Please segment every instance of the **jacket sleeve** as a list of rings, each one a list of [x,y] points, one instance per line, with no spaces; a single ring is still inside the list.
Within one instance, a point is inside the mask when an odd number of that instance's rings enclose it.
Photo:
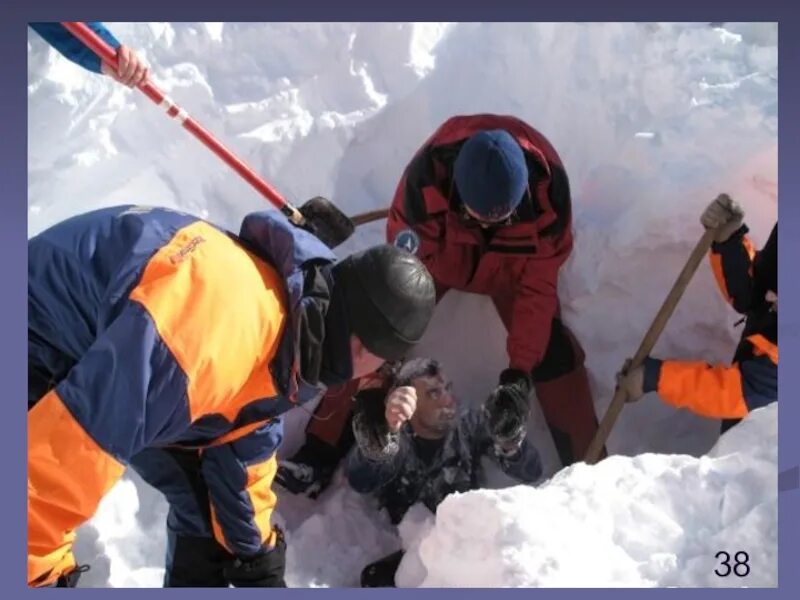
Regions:
[[[741,363],[730,365],[713,365],[700,361],[661,360],[650,358],[645,360],[644,392],[656,391],[669,404],[677,408],[686,408],[699,415],[714,418],[742,418],[750,411],[777,400],[777,366],[766,354],[745,359]]]
[[[753,266],[757,253],[748,235],[748,227],[744,225],[727,240],[721,243],[713,242],[709,257],[712,269],[719,288],[725,298],[737,312],[745,315],[753,304],[753,291],[754,287]]]
[[[166,347],[160,343],[152,320],[140,306],[131,302],[99,337],[64,379],[28,412],[28,584],[36,586],[47,585],[76,566],[71,550],[76,528],[93,515],[100,500],[121,476],[129,459],[146,446],[170,437],[187,426],[189,420],[185,378]]]
[[[92,72],[101,73],[101,61],[98,56],[58,22],[39,22],[30,24],[31,28],[66,58]],[[121,44],[101,22],[87,22],[86,24],[105,41],[115,49],[119,48]]]
[[[492,441],[489,433],[488,426],[483,411],[479,410],[471,410],[465,416],[470,443],[474,455],[488,455],[497,462],[505,474],[522,483],[533,484],[544,474],[540,455],[536,448],[526,437],[515,454],[507,455],[498,450]]]
[[[362,494],[369,494],[378,490],[392,481],[402,470],[406,448],[404,437],[401,434],[399,451],[386,461],[374,461],[365,457],[356,444],[347,461],[346,472],[349,484],[356,491]]]
[[[557,287],[559,270],[571,253],[573,245],[571,222],[571,201],[568,178],[563,168],[552,168],[553,177],[549,190],[550,200],[558,215],[558,227],[548,236],[543,237],[540,246],[541,252],[527,260],[514,295],[511,324],[507,341],[507,349],[510,359],[510,367],[529,372],[539,364],[544,357],[550,338],[552,322],[558,311]]]
[[[503,456],[495,453],[495,457],[504,472],[509,476],[523,483],[533,484],[540,479],[543,473],[543,469],[539,452],[526,437],[516,454],[509,456]]]
[[[276,505],[276,496],[271,487],[277,468],[276,451],[283,437],[282,419],[275,419],[249,434],[231,442],[206,449],[202,457],[202,471],[209,490],[212,525],[215,538],[231,553],[242,558],[250,558],[274,546],[276,540],[270,517]]]
[[[434,183],[433,164],[427,149],[423,148],[414,157],[406,168],[396,190],[387,221],[387,242],[391,244],[400,243],[402,239],[396,242],[398,235],[407,230],[413,231],[418,239],[418,247],[414,252],[427,268],[436,282],[441,280],[440,269],[444,267],[439,264],[438,259],[443,241],[444,231],[439,219],[428,217],[426,198],[436,205],[448,206],[447,199],[439,192]],[[437,282],[437,292],[442,293]]]
[[[550,339],[552,323],[558,311],[558,302],[557,289],[559,268],[568,257],[572,247],[571,234],[565,234],[551,256],[547,257],[528,259],[514,295],[511,325],[507,341],[507,349],[510,359],[509,366],[530,373],[543,359]]]

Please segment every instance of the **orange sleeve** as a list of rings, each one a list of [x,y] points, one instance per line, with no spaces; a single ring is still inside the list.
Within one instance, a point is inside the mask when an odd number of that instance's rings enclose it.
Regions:
[[[743,392],[741,371],[738,366],[712,365],[702,361],[686,361],[668,360],[662,362],[658,379],[657,393],[668,403],[678,408],[686,408],[699,415],[714,418],[742,418],[749,412]]]
[[[750,239],[746,234],[747,230],[745,225],[740,230],[732,235],[727,241],[721,243],[713,242],[709,256],[710,264],[717,284],[723,296],[738,312],[745,314],[750,308],[753,301],[753,264],[757,253]]]

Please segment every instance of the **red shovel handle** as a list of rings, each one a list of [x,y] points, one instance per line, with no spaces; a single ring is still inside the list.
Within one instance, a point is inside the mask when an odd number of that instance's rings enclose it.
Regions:
[[[168,116],[181,122],[182,126],[198,139],[233,169],[253,187],[297,225],[304,225],[305,219],[301,213],[284,199],[280,194],[197,122],[185,111],[148,79],[137,87],[155,103],[164,108]],[[63,26],[101,58],[103,62],[110,64],[114,69],[118,68],[117,52],[83,22],[62,22]]]

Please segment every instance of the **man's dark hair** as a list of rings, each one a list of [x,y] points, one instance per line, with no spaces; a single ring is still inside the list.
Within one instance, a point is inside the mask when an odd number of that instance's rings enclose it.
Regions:
[[[423,377],[436,377],[442,373],[442,368],[440,364],[437,360],[428,358],[413,358],[403,362],[395,372],[394,377],[394,386],[398,387],[412,385],[414,380]]]

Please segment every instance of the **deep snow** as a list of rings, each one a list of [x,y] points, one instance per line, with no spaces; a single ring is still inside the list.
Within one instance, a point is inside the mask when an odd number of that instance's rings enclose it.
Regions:
[[[577,242],[571,259],[561,271],[560,294],[564,316],[585,347],[598,413],[603,414],[612,394],[613,372],[634,350],[701,232],[697,219],[707,201],[726,190],[743,203],[755,243],[763,243],[777,215],[777,26],[773,24],[567,24],[111,23],[110,28],[125,43],[139,50],[151,64],[156,83],[292,201],[325,194],[351,214],[388,205],[404,164],[435,127],[452,114],[494,112],[518,115],[546,134],[558,150],[571,176]],[[427,533],[420,552],[429,572],[425,585],[453,585],[450,562],[432,563],[429,558],[459,544],[478,585],[776,585],[775,410],[754,417],[747,440],[722,439],[729,457],[700,458],[717,440],[718,423],[675,410],[650,397],[625,409],[608,445],[613,454],[671,453],[685,456],[615,457],[594,468],[581,466],[562,472],[542,488],[470,493],[444,502],[437,528]],[[263,208],[265,201],[144,97],[67,62],[29,33],[29,236],[74,213],[120,203],[159,204],[194,212],[235,230],[245,212]],[[278,518],[289,528],[289,585],[355,585],[360,567],[401,545],[384,515],[345,486],[337,485],[317,503],[282,494]],[[158,495],[131,476],[117,485],[79,536],[78,557],[94,566],[82,581],[87,585],[159,585],[162,571],[165,505]],[[420,351],[442,359],[465,403],[480,402],[505,364],[504,331],[488,300],[451,292],[443,301]],[[658,355],[729,360],[739,331],[732,326],[737,317],[719,296],[707,265],[703,263],[655,350]],[[735,535],[771,566],[744,580],[710,576],[703,555]],[[597,569],[576,570],[572,538],[556,535],[567,530],[591,536],[587,547],[607,558]],[[530,435],[543,454],[549,474],[557,470],[556,454],[535,410]],[[300,445],[306,411],[288,415],[286,453]],[[734,504],[741,522],[702,521],[715,515],[708,507],[722,498]],[[363,227],[342,252],[383,240],[382,224]],[[466,534],[495,540],[496,560],[470,554]],[[496,527],[459,533],[447,524],[466,514]],[[402,584],[424,582],[413,555],[403,564]],[[618,489],[630,490],[628,513],[614,503]],[[701,497],[689,492],[692,484],[705,491]]]

